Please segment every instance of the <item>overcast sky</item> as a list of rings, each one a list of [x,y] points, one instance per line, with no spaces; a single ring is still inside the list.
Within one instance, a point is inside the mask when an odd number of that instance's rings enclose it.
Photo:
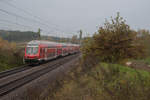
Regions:
[[[105,18],[109,19],[111,16],[115,17],[117,12],[120,12],[120,15],[126,19],[128,24],[134,29],[150,29],[150,0],[0,0],[0,9],[2,9],[16,14],[32,20],[33,21],[25,20],[21,19],[23,18],[12,16],[0,11],[0,25],[0,29],[23,30],[32,30],[36,31],[39,27],[43,30],[43,34],[49,34],[53,35],[57,33],[58,35],[63,34],[61,35],[67,34],[71,36],[72,34],[76,34],[77,33],[79,29],[81,29],[86,33],[92,34],[97,31],[97,27],[103,25]],[[2,20],[8,20],[13,22],[19,25],[14,25],[9,23],[5,21],[1,21]],[[22,25],[28,26],[27,27],[19,26]],[[35,20],[37,21],[39,22],[35,22]],[[21,11],[24,10],[26,11]],[[29,13],[31,14],[26,14]]]

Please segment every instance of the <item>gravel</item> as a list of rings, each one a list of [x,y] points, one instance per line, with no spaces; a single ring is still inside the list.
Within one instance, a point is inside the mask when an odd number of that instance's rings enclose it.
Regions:
[[[42,92],[43,96],[46,95],[47,91],[44,90],[48,89],[50,84],[54,82],[61,76],[61,77],[71,69],[72,69],[77,62],[78,62],[79,58],[78,56],[77,58],[76,58],[72,60],[67,63],[66,63],[52,71],[40,77],[25,85],[8,94],[8,95],[3,96],[5,97],[0,98],[0,100],[31,100],[35,99],[37,100],[39,99],[35,97],[39,96]],[[31,70],[35,70],[33,69],[35,68],[31,69]],[[9,77],[7,78],[12,78],[10,77]],[[29,70],[28,72],[30,72]],[[0,81],[2,81],[1,79]]]

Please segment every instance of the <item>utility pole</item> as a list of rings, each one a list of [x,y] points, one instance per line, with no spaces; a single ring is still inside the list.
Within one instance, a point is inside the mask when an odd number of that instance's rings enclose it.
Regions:
[[[83,33],[81,29],[79,32],[80,32],[79,37],[79,43],[81,46],[82,37]]]
[[[39,27],[37,34],[38,32],[38,40],[41,40],[41,29]]]

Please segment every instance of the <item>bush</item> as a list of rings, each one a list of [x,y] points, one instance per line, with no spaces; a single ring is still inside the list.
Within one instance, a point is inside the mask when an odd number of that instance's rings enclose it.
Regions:
[[[75,72],[71,73],[70,78],[71,76],[70,80],[64,80],[64,84],[63,84],[62,88],[58,89],[55,93],[53,93],[52,99],[47,99],[50,100],[75,100],[148,100],[150,96],[150,73],[145,71],[137,70],[124,66],[117,64],[111,64],[103,63],[99,63],[95,68],[91,68],[93,69],[88,73],[84,73],[83,75],[82,71],[78,73],[81,76],[77,77],[76,78],[75,73],[78,71],[74,70]]]
[[[17,49],[17,48],[15,43],[10,43],[7,41],[0,38],[0,71],[1,71],[12,68],[18,66],[22,64],[22,58],[23,56],[21,51]]]

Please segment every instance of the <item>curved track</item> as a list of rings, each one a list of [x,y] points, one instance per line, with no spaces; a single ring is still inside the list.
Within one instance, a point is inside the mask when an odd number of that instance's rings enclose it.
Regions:
[[[74,55],[73,55],[62,58],[61,59],[55,60],[49,63],[44,65],[45,66],[47,67],[44,67],[40,70],[34,72],[21,78],[15,79],[17,80],[10,81],[10,82],[0,86],[0,97],[1,97],[9,93],[10,92],[11,92],[16,89],[30,82],[35,79],[36,79],[41,76],[57,68],[67,62],[73,59],[79,55],[78,54]]]

